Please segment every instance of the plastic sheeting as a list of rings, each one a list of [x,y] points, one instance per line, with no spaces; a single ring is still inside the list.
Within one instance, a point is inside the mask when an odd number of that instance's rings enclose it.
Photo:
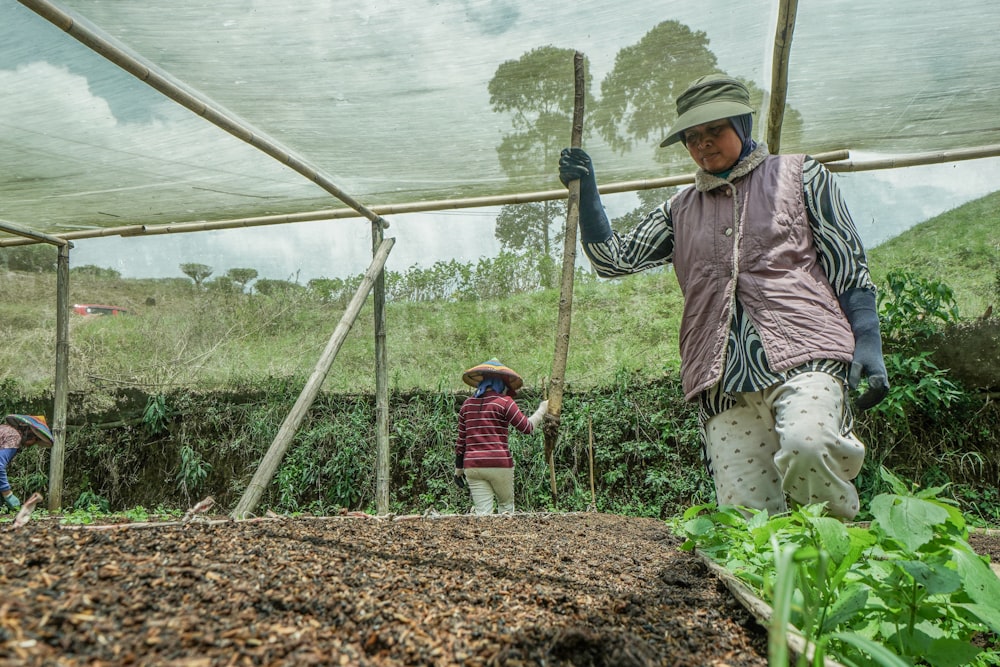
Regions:
[[[749,82],[766,110],[778,2],[728,0],[639,2],[468,0],[362,3],[339,0],[174,0],[164,3],[93,0],[65,0],[58,5],[305,159],[366,205],[429,201],[561,188],[555,175],[558,150],[569,143],[573,49],[586,54],[591,82],[584,145],[600,166],[601,183],[683,174],[691,169],[681,147],[656,147],[673,117],[673,95],[708,68],[720,70]],[[14,0],[0,0],[0,146],[0,218],[46,232],[280,214],[344,206],[311,181],[162,95]],[[984,0],[945,4],[930,0],[826,0],[800,1],[792,46],[782,152],[845,149],[888,155],[1000,144],[1000,50],[993,34],[1000,23],[1000,3]],[[566,57],[542,58],[556,48]],[[754,127],[760,139],[762,115]]]

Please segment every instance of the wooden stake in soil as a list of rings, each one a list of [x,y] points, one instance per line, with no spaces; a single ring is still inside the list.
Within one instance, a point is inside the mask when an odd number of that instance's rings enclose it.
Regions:
[[[548,413],[558,417],[561,412],[564,378],[567,363],[575,265],[577,230],[579,215],[579,202],[580,184],[578,179],[569,183],[568,209],[565,229],[562,273],[554,359],[548,394]],[[574,74],[575,88],[573,121],[571,137],[571,147],[580,147],[582,143],[584,104],[585,96],[584,57],[580,51],[574,54]],[[549,466],[551,492],[554,501],[557,494],[554,464],[554,452],[559,434],[550,435],[547,431],[544,436],[544,453]]]
[[[591,503],[587,510],[592,511],[597,511],[596,502],[595,482],[594,471],[594,463],[593,446],[594,440],[593,435],[592,416],[588,414],[588,422],[589,444],[588,454],[589,464],[589,477],[591,493]]]
[[[55,379],[51,433],[53,440],[49,463],[48,510],[55,512],[62,508],[66,445],[66,429],[69,382],[69,335],[70,249],[73,245],[64,241],[58,248],[57,264],[56,327],[56,356]]]
[[[390,464],[388,382],[388,367],[385,304],[385,274],[383,266],[375,278],[372,291],[374,322],[374,342],[376,377],[375,387],[376,409],[375,419],[376,435],[376,509],[379,514],[388,514],[390,507]],[[372,222],[372,251],[374,257],[384,241],[384,230],[383,225]]]

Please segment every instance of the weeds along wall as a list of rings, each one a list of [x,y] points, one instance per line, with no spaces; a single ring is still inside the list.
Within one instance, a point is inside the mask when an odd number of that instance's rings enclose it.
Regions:
[[[301,389],[304,378],[272,378],[219,392],[146,395],[132,390],[115,396],[115,409],[99,414],[75,414],[72,406],[84,404],[71,399],[68,419],[64,498],[67,505],[84,509],[91,504],[117,511],[134,507],[184,509],[211,494],[223,509],[236,504]],[[695,413],[681,396],[679,382],[671,376],[653,384],[623,375],[610,387],[564,397],[563,430],[556,452],[557,499],[553,502],[541,431],[527,437],[512,431],[510,444],[516,460],[516,500],[519,510],[582,510],[593,504],[603,511],[652,516],[670,516],[691,502],[709,500],[711,486],[701,466]],[[321,394],[308,414],[262,500],[260,511],[334,513],[343,509],[373,511],[375,486],[375,397],[367,395]],[[468,393],[429,391],[390,395],[391,493],[393,512],[466,512],[470,505],[466,491],[458,489],[453,478],[458,409]],[[32,448],[21,453],[11,468],[12,483],[24,492],[47,489],[48,450]],[[21,409],[29,400],[8,388],[0,403],[8,410]],[[525,391],[516,398],[526,413],[535,409],[541,397]],[[594,496],[590,484],[590,450],[593,442]],[[51,399],[38,396],[31,404],[41,407]]]
[[[223,507],[234,506],[298,395],[304,379],[284,378],[250,383],[227,392],[146,395],[134,391],[117,395],[115,409],[99,415],[69,413],[64,494],[67,506],[187,508],[209,494]],[[510,442],[517,466],[517,507],[524,510],[584,509],[593,503],[603,511],[667,517],[694,500],[708,500],[711,488],[701,467],[695,414],[682,398],[676,378],[650,383],[623,376],[611,387],[584,394],[565,394],[563,412],[563,432],[556,454],[557,501],[553,503],[540,430],[529,437],[513,431]],[[374,397],[366,395],[321,394],[310,411],[261,503],[260,511],[335,513],[340,510],[370,510],[374,507],[375,473]],[[391,492],[394,512],[463,512],[469,509],[468,493],[455,487],[453,478],[458,409],[468,394],[427,391],[390,396]],[[46,491],[49,450],[32,448],[20,454],[10,472],[18,488]],[[516,398],[526,412],[533,410],[541,398],[526,391]],[[8,409],[25,404],[25,397],[8,394],[0,400]],[[590,439],[593,443],[595,496],[590,496]]]
[[[115,395],[115,408],[100,414],[76,414],[70,408],[63,496],[68,507],[118,511],[136,508],[186,509],[209,494],[226,510],[235,505],[299,393],[304,378],[274,378],[248,383],[225,392],[146,395],[136,391]],[[516,460],[516,507],[523,511],[598,509],[605,512],[666,518],[693,504],[712,501],[714,493],[702,466],[696,411],[683,399],[678,378],[671,374],[652,382],[621,373],[611,385],[583,393],[565,393],[561,435],[555,454],[557,497],[553,500],[540,432],[528,437],[513,432],[510,443]],[[996,403],[967,397],[950,403],[946,415],[915,405],[889,405],[856,418],[858,431],[868,446],[868,458],[858,482],[863,501],[884,490],[878,471],[880,464],[923,487],[952,483],[952,493],[969,513],[994,522],[1000,519],[1000,411]],[[367,395],[320,394],[261,501],[259,511],[333,514],[343,510],[373,511],[375,486],[374,397]],[[391,500],[394,513],[467,512],[470,504],[467,492],[455,487],[453,476],[458,407],[468,394],[430,391],[390,395]],[[47,490],[48,449],[30,448],[16,457],[9,472],[14,487],[24,493]],[[10,383],[0,388],[0,405],[6,411],[44,411],[50,396],[23,397]],[[541,397],[525,392],[516,399],[526,412],[533,409]],[[590,493],[590,443],[593,447],[594,493]]]

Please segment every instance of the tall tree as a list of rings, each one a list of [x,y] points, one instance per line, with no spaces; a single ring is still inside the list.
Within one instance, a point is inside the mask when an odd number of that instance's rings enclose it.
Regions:
[[[718,71],[716,56],[711,52],[707,35],[676,21],[666,21],[657,25],[635,44],[621,49],[616,56],[614,67],[601,82],[601,99],[591,119],[600,135],[613,149],[622,153],[631,149],[636,142],[649,142],[658,162],[670,162],[684,156],[673,152],[657,148],[676,116],[676,99],[694,78]]]
[[[258,271],[252,268],[231,268],[227,273],[227,277],[235,283],[238,284],[241,291],[245,291],[246,285],[258,276]]]
[[[6,268],[13,271],[44,273],[55,272],[57,267],[58,251],[54,246],[44,243],[6,248],[0,248],[0,268]]]
[[[207,265],[198,263],[182,263],[179,267],[182,272],[193,280],[196,286],[200,287],[205,279],[209,277],[213,272],[213,268]]]
[[[536,173],[539,165],[551,165],[554,171],[560,149],[569,143],[574,97],[574,50],[545,46],[534,49],[515,60],[506,61],[499,66],[489,84],[490,101],[494,112],[510,114],[512,131],[504,136],[497,150],[501,167],[508,177],[515,180]],[[562,202],[540,202],[536,203],[504,206],[499,214],[495,234],[504,249],[519,253],[535,253],[550,259],[560,237],[558,227],[553,230],[553,221],[564,219],[566,205]],[[538,262],[541,286],[550,286],[554,276],[547,268],[548,262]],[[591,79],[589,65],[585,62],[585,86],[589,93]]]
[[[647,144],[658,162],[689,170],[691,164],[683,148],[660,149],[658,145],[676,118],[676,99],[692,81],[703,75],[720,72],[716,57],[710,49],[706,33],[692,30],[678,21],[666,21],[657,25],[635,44],[621,49],[617,54],[614,67],[601,82],[601,98],[590,118],[602,138],[615,150],[623,154],[639,142]],[[800,144],[802,137],[802,113],[787,107],[783,120],[783,145]],[[752,107],[761,111],[766,101],[764,92],[752,81],[737,77],[748,87]],[[754,118],[756,136],[762,136],[761,117],[759,112]]]
[[[568,141],[574,101],[574,50],[545,45],[523,55],[517,60],[506,61],[500,65],[489,84],[490,102],[496,113],[510,113],[513,131],[505,136],[497,150],[502,168],[507,175],[513,178],[536,172],[538,165],[554,158]],[[585,62],[585,87],[589,94],[591,79],[588,63]]]

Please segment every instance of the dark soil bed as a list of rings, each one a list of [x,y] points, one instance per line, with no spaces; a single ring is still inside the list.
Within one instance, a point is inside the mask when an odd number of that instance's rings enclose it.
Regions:
[[[223,665],[515,665],[628,667],[633,665],[766,666],[766,633],[695,556],[678,550],[679,541],[660,520],[589,514],[475,517],[278,519],[245,522],[193,521],[184,525],[99,530],[58,526],[54,520],[39,520],[5,533],[5,551],[0,557],[0,665],[164,665],[192,667]],[[977,540],[995,539],[979,532]]]

